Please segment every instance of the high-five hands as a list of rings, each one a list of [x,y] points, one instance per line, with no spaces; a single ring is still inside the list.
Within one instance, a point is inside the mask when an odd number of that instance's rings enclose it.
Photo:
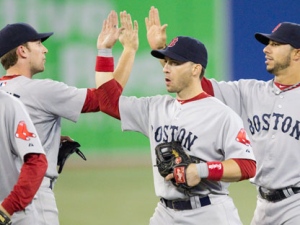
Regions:
[[[147,39],[150,46],[152,50],[163,49],[165,46],[166,48],[166,41],[167,37],[166,32],[167,24],[161,25],[158,9],[152,6],[149,11],[149,17],[146,17],[145,20],[147,32]]]
[[[102,29],[98,37],[97,42],[97,49],[108,49],[112,48],[118,39],[120,34],[124,28],[118,28],[118,18],[117,14],[113,9],[109,14],[107,18],[103,22]]]
[[[122,12],[120,12],[120,17],[121,27],[122,29],[119,37],[119,41],[120,41],[124,48],[129,48],[133,50],[137,51],[139,45],[138,34],[138,24],[136,20],[135,19],[132,25],[132,20],[130,14],[129,14],[125,11]]]

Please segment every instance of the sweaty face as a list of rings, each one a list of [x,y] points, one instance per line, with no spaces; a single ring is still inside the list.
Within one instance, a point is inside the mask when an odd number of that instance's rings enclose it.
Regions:
[[[266,60],[265,62],[267,67],[266,68],[269,73],[276,75],[290,66],[291,60],[291,53],[293,49],[290,45],[286,44],[281,44],[277,42],[271,41],[270,41],[268,45],[263,50],[266,55]]]
[[[191,85],[192,79],[192,75],[191,73],[193,64],[190,62],[179,62],[174,60],[167,57],[166,57],[164,61],[164,66],[163,71],[165,74],[165,80],[167,91],[171,93],[181,93],[182,91],[186,91]]]
[[[30,68],[32,75],[40,72],[44,71],[45,67],[46,57],[45,55],[48,51],[39,39],[38,41],[28,42],[27,48],[28,50],[28,60],[30,67]]]

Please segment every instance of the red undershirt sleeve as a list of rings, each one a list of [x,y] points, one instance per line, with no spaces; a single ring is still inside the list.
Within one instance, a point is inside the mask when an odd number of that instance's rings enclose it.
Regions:
[[[86,98],[81,112],[84,113],[92,112],[96,112],[100,111],[99,102],[97,98],[96,91],[99,89],[92,88],[88,88],[87,91]]]
[[[233,160],[239,165],[241,172],[242,175],[240,181],[243,180],[251,178],[255,176],[256,170],[256,162],[254,160],[246,159],[238,159],[234,158]]]
[[[112,113],[111,117],[112,116],[118,119],[119,119],[118,105],[115,107],[118,107],[111,110],[108,110],[108,108],[115,104],[116,100],[118,102],[120,96],[123,90],[122,86],[115,80],[114,79],[112,80],[107,82],[100,87],[96,89],[95,88],[91,88],[87,89],[87,93],[85,101],[81,111],[82,113],[95,112],[101,111],[106,113],[110,115],[109,113]],[[104,108],[104,112],[102,109],[100,105]],[[112,101],[112,103],[109,102]]]
[[[214,96],[214,92],[212,84],[210,80],[204,77],[201,79],[201,84],[204,91],[208,94],[212,96]]]
[[[119,99],[122,93],[123,89],[121,85],[114,79],[113,79],[109,81],[100,86],[96,91],[97,98],[99,102],[99,106],[101,111],[115,118],[120,120],[119,103]]]
[[[24,156],[24,163],[21,169],[19,177],[17,182],[8,196],[4,200],[1,204],[11,216],[13,213],[22,210],[31,202],[33,198],[40,186],[43,179],[48,166],[47,160],[44,154],[30,153]]]

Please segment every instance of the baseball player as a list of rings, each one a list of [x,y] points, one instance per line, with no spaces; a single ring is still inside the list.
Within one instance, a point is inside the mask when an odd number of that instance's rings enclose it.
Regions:
[[[1,146],[0,150],[1,154],[0,161],[0,223],[5,225],[11,222],[15,225],[38,225],[36,218],[37,214],[34,203],[32,201],[44,177],[47,167],[47,160],[36,130],[31,120],[22,103],[16,98],[3,91],[0,91],[0,100],[1,104],[0,111],[0,144]]]
[[[34,75],[45,70],[46,53],[49,51],[42,43],[54,33],[39,33],[32,27],[28,24],[22,23],[16,23],[5,26],[0,32],[0,56],[2,65],[6,71],[6,75],[0,78],[0,88],[8,92],[15,93],[25,105],[35,126],[40,139],[46,153],[49,165],[41,187],[38,192],[35,201],[39,214],[39,224],[48,225],[59,225],[58,212],[52,188],[58,176],[57,165],[58,150],[60,145],[61,127],[61,117],[76,122],[81,113],[95,112],[99,111],[99,89],[91,88],[81,88],[71,87],[61,82],[54,81],[49,79],[33,79]],[[132,27],[131,16],[124,11],[120,13],[120,17],[122,28],[118,29],[118,16],[114,10],[108,16],[107,20],[112,20],[116,24],[115,31],[112,35],[119,36],[124,48],[120,61],[126,59],[129,53],[127,46],[131,46],[136,34]],[[123,64],[115,69],[114,76],[122,86],[127,82],[127,78],[131,69],[130,64]],[[114,66],[110,61],[102,67]]]
[[[150,52],[153,56],[163,60],[166,87],[169,93],[176,93],[176,98],[166,95],[139,98],[121,96],[122,88],[114,78],[112,73],[96,68],[96,85],[100,87],[102,97],[100,101],[100,110],[110,115],[121,120],[122,130],[139,132],[149,138],[154,179],[155,191],[160,200],[150,221],[150,225],[181,224],[197,224],[201,221],[206,224],[214,225],[219,224],[241,224],[237,210],[232,200],[228,195],[229,182],[244,180],[254,176],[256,167],[253,153],[241,120],[236,113],[218,100],[204,92],[199,81],[203,77],[207,62],[207,52],[205,46],[199,41],[191,37],[179,36],[174,38],[165,50]],[[169,142],[180,142],[182,147],[188,154],[206,161],[206,163],[191,163],[182,174],[178,172],[171,173],[163,178],[157,170],[155,148],[161,144]],[[189,195],[179,190],[171,180],[176,177],[182,178],[181,174],[186,178],[186,182],[191,188]],[[111,53],[110,46],[103,44],[103,39],[98,39],[98,49],[106,49],[106,53]],[[113,29],[113,24],[106,25],[107,33]]]
[[[266,68],[268,72],[274,75],[274,79],[265,82],[252,79],[250,80],[242,80],[231,82],[218,82],[214,79],[208,80],[204,78],[201,81],[203,89],[210,94],[215,96],[230,107],[242,117],[244,123],[248,134],[250,134],[250,139],[257,162],[257,172],[255,178],[250,180],[256,185],[258,192],[257,203],[251,225],[279,225],[286,224],[293,225],[300,224],[300,178],[299,176],[300,170],[297,166],[300,162],[300,155],[298,151],[300,147],[299,138],[300,137],[299,126],[300,117],[296,110],[300,107],[297,96],[300,95],[300,25],[289,22],[282,22],[275,27],[271,34],[256,33],[254,37],[266,47],[263,50],[265,57]],[[148,30],[148,39],[150,46],[154,49],[161,48],[165,42],[166,38],[166,25],[161,27],[157,9],[152,12],[156,19],[151,31]],[[156,39],[151,38],[154,32]]]
[[[292,225],[300,224],[300,189],[300,168],[297,166],[300,162],[300,156],[299,152],[300,146],[300,125],[299,127],[300,116],[297,110],[300,106],[297,96],[300,96],[300,25],[288,22],[284,22],[277,25],[270,34],[256,33],[255,38],[265,46],[263,50],[265,57],[266,68],[268,72],[274,75],[274,79],[265,82],[256,80],[242,80],[231,82],[218,82],[215,80],[202,80],[206,90],[212,93],[218,98],[237,112],[243,119],[252,143],[257,161],[257,172],[255,177],[252,181],[256,185],[258,192],[257,204],[251,224],[256,225],[278,224],[279,225],[287,224]]]

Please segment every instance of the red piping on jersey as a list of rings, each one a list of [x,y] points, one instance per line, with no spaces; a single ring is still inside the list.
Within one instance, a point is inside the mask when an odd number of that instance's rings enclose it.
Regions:
[[[2,77],[1,76],[0,80],[9,80],[19,76],[22,76],[20,75],[6,75]]]
[[[282,91],[288,91],[299,87],[300,85],[300,83],[292,85],[284,85],[274,81],[274,84]]]
[[[190,99],[186,100],[181,100],[177,99],[178,102],[182,104],[183,104],[193,101],[203,99],[208,97],[212,97],[205,92],[203,92],[198,95]]]
[[[22,210],[24,210],[27,205],[31,202],[33,198],[40,186],[43,179],[48,166],[47,160],[45,154],[29,153],[24,156],[24,163],[21,169],[20,174],[18,180],[13,189],[10,193],[4,200],[1,204],[7,212],[11,215],[15,212]]]
[[[287,88],[293,86],[291,85],[284,85],[277,82],[274,82],[275,85],[281,90],[283,90]]]

